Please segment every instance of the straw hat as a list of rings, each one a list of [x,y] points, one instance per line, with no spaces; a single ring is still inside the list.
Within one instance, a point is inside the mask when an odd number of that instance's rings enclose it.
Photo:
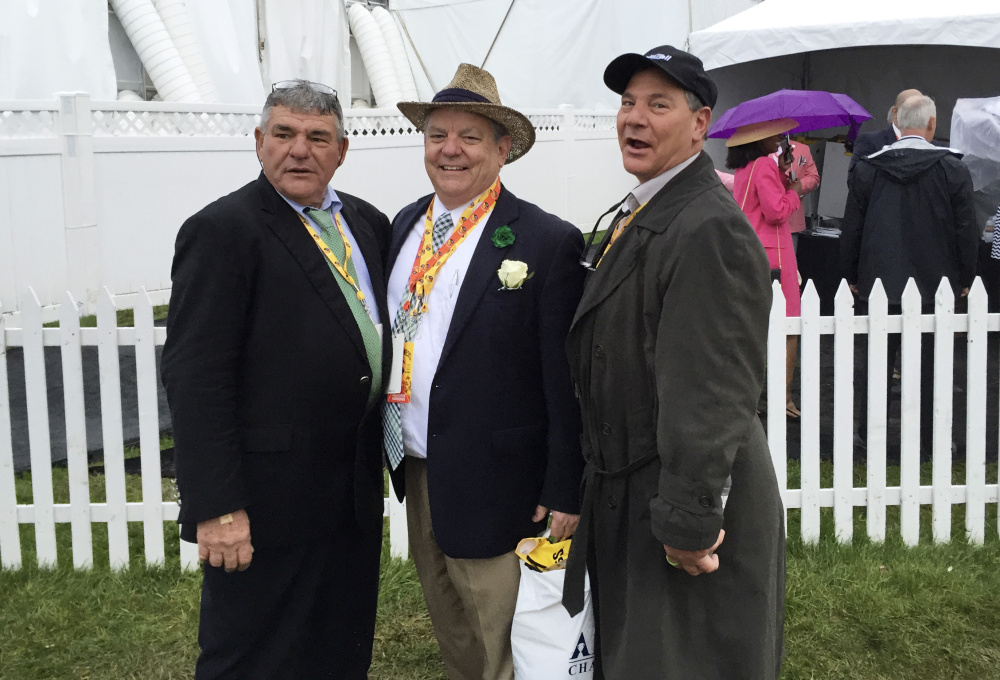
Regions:
[[[732,147],[764,139],[789,131],[799,126],[796,120],[789,118],[782,118],[774,120],[760,122],[738,127],[735,133],[726,140],[726,147]]]
[[[436,94],[431,102],[399,102],[396,107],[420,130],[424,131],[427,118],[431,111],[440,108],[453,108],[481,115],[504,126],[511,136],[512,142],[506,161],[510,163],[527,153],[535,141],[535,130],[527,117],[513,109],[502,105],[494,78],[487,71],[463,62],[448,86]]]

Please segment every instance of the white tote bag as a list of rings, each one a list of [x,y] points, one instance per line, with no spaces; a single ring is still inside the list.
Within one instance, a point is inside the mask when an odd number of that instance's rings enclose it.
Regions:
[[[563,569],[546,572],[535,572],[522,562],[520,582],[511,635],[515,680],[592,680],[594,668],[594,623],[589,578],[585,579],[584,609],[576,616],[571,618],[561,603],[565,573]]]

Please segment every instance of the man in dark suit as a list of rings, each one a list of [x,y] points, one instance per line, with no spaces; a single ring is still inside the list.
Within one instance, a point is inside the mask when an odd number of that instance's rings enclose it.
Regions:
[[[332,190],[328,184],[347,153],[342,111],[334,90],[305,80],[277,83],[265,104],[255,138],[263,173],[254,181],[203,209],[185,222],[177,237],[167,339],[162,356],[162,374],[173,419],[182,537],[197,544],[204,571],[196,678],[351,678],[366,679],[373,641],[382,525],[381,403],[389,346],[380,339],[380,327],[386,318],[383,262],[388,242],[388,219],[367,202]]]
[[[907,89],[898,94],[894,104],[887,113],[887,120],[889,126],[880,130],[861,134],[855,141],[849,165],[849,172],[853,169],[858,161],[880,150],[885,146],[893,144],[900,138],[900,130],[897,126],[897,113],[900,106],[909,98],[915,96],[921,96],[921,91],[914,89]]]
[[[501,105],[492,75],[464,63],[448,87],[435,95],[432,103],[402,102],[398,108],[425,134],[425,167],[435,191],[403,209],[393,222],[388,295],[394,345],[406,364],[395,367],[385,412],[386,449],[398,495],[406,495],[410,545],[449,678],[496,680],[513,678],[510,634],[520,574],[514,550],[519,539],[540,533],[551,511],[553,537],[572,535],[578,519],[578,492],[583,463],[579,447],[580,421],[564,348],[567,331],[582,289],[584,271],[578,264],[584,240],[576,227],[514,196],[499,180],[500,167],[526,153],[534,141],[534,128],[524,115]]]

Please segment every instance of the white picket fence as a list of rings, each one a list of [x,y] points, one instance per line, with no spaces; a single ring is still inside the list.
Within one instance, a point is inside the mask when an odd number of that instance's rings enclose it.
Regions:
[[[950,540],[952,505],[965,504],[967,536],[974,544],[985,541],[987,505],[998,501],[998,483],[986,483],[986,395],[987,331],[1000,331],[1000,314],[988,314],[986,292],[978,279],[969,298],[969,314],[954,314],[954,298],[946,284],[938,291],[934,315],[921,315],[920,297],[912,281],[904,296],[902,316],[889,316],[880,283],[871,297],[869,317],[854,317],[853,298],[844,284],[837,295],[834,317],[820,317],[818,295],[810,282],[803,293],[801,318],[786,318],[780,290],[776,285],[768,350],[768,438],[786,509],[800,509],[802,539],[819,540],[821,508],[832,508],[836,535],[839,541],[852,540],[854,507],[866,507],[868,535],[877,542],[887,538],[886,507],[899,505],[902,540],[913,546],[919,542],[920,505],[932,505],[933,541]],[[31,288],[21,301],[20,328],[6,327],[8,318],[0,315],[0,566],[14,570],[23,564],[19,524],[33,524],[38,566],[51,567],[57,563],[56,524],[70,524],[73,566],[84,569],[93,565],[92,524],[107,524],[110,565],[117,570],[129,566],[128,522],[142,522],[146,563],[163,565],[166,555],[164,523],[176,520],[179,505],[162,496],[154,347],[164,344],[166,330],[153,324],[153,302],[145,289],[129,299],[134,308],[135,327],[117,328],[115,298],[105,289],[99,302],[96,328],[80,328],[76,302],[69,294],[56,311],[60,328],[43,328],[43,309]],[[866,487],[853,486],[853,393],[854,335],[869,335],[869,384],[885,385],[887,334],[902,333],[902,408],[901,485],[886,486],[886,390],[870,390]],[[16,503],[6,354],[9,347],[23,347],[31,465],[32,503]],[[61,347],[67,441],[69,504],[54,503],[44,356],[45,346]],[[106,503],[91,503],[85,428],[81,347],[98,346],[106,495]],[[135,346],[139,415],[142,501],[126,501],[118,346]],[[785,334],[801,335],[801,486],[788,489],[784,400]],[[936,333],[933,484],[922,487],[919,476],[919,411],[920,333]],[[955,333],[968,334],[968,395],[966,484],[952,485],[952,355]],[[820,335],[834,334],[835,356],[833,486],[820,488]],[[387,497],[384,514],[389,517],[391,553],[404,558],[408,552],[404,506]],[[194,545],[179,541],[181,568],[195,568],[198,559]]]
[[[770,449],[786,509],[801,510],[801,537],[812,543],[820,538],[821,508],[832,508],[836,539],[844,543],[852,540],[855,507],[866,507],[867,534],[873,541],[884,541],[887,529],[887,506],[900,506],[900,536],[907,545],[917,545],[920,537],[920,506],[931,505],[933,542],[945,542],[951,539],[953,505],[965,504],[965,531],[970,542],[983,543],[986,531],[986,505],[998,502],[998,484],[986,481],[987,331],[1000,331],[1000,314],[987,313],[987,293],[978,277],[968,297],[968,314],[956,314],[954,294],[944,279],[935,296],[935,314],[922,315],[920,293],[911,279],[901,299],[902,315],[889,315],[887,299],[881,282],[877,282],[869,300],[869,316],[855,316],[853,297],[844,281],[836,294],[834,317],[821,317],[819,296],[810,280],[802,295],[801,318],[787,318],[779,285],[775,283],[768,346],[768,382],[767,426]],[[785,335],[800,335],[801,483],[798,489],[787,488],[785,389]],[[901,441],[899,486],[887,486],[886,464],[887,432],[886,358],[889,333],[901,333]],[[866,487],[854,487],[854,336],[868,334],[868,407]],[[920,370],[920,333],[935,333],[932,484],[920,484]],[[821,488],[820,443],[820,335],[834,335],[833,484],[828,488]],[[952,436],[955,333],[966,333],[967,349],[966,484],[953,484]]]

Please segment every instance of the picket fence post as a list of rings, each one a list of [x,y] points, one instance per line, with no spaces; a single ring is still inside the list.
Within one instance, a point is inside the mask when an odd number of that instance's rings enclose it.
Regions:
[[[985,456],[986,448],[987,396],[986,367],[988,362],[987,341],[988,302],[986,289],[978,277],[971,288],[968,298],[967,368],[966,405],[966,478],[965,483],[967,491],[966,512],[966,530],[970,543],[983,544],[985,537],[985,511],[986,479]]]
[[[921,370],[933,370],[934,383],[933,396],[932,515],[933,540],[937,543],[947,542],[951,536],[952,503],[951,499],[952,473],[952,439],[954,352],[954,323],[955,299],[950,283],[943,278],[935,295],[934,367],[921,367]]]
[[[888,307],[888,301],[881,281],[877,279],[868,299],[868,368],[865,387],[868,397],[866,432],[864,436],[867,449],[867,522],[868,536],[875,542],[884,541],[886,536],[886,513],[887,405]]]
[[[901,531],[904,544],[913,546],[919,543],[920,442],[919,420],[920,416],[920,353],[922,328],[921,301],[919,291],[912,277],[906,285],[901,299],[902,317],[901,350],[901,418],[900,461]]]
[[[820,539],[820,447],[819,443],[820,377],[820,300],[812,280],[809,280],[801,297],[801,320],[802,328],[800,344],[801,369],[800,374],[801,443],[800,448],[801,483],[801,535],[804,542],[815,543]],[[784,385],[780,386],[784,396]]]
[[[767,435],[770,452],[784,507],[785,527],[787,531],[787,488],[788,490],[786,431],[787,426],[784,406],[785,400],[785,351],[787,332],[786,304],[779,283],[775,281],[772,285],[772,304],[769,319],[769,330],[767,344],[767,377]]]
[[[108,533],[110,566],[114,571],[129,567],[129,548],[127,518],[120,374],[119,347],[116,306],[109,290],[105,286],[98,302],[97,316],[100,387]]]
[[[834,398],[833,483],[834,495],[833,504],[836,539],[842,543],[849,543],[853,535],[853,417],[854,410],[853,389],[854,361],[854,298],[846,282],[842,280],[835,297],[834,372]]]
[[[141,287],[136,298],[134,310],[135,356],[138,402],[144,543],[146,563],[150,565],[163,565],[165,557],[160,449],[153,306],[145,288]]]
[[[91,567],[93,562],[92,530],[90,512],[90,496],[88,456],[84,399],[82,352],[78,307],[71,293],[67,291],[59,310],[59,331],[60,335],[66,433],[67,467],[69,483],[73,564],[78,569]]]
[[[41,305],[33,289],[29,286],[22,298],[23,342],[24,370],[32,480],[32,502],[37,561],[39,568],[54,568],[57,563],[57,552],[55,528],[50,436],[44,353],[42,313]]]
[[[19,569],[21,565],[21,547],[17,514],[17,504],[14,471],[12,430],[11,423],[7,361],[6,318],[0,313],[0,566],[5,569]]]

